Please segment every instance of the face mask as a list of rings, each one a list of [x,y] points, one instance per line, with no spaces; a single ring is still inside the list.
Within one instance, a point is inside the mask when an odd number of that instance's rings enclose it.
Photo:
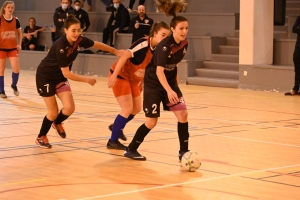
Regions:
[[[74,6],[74,7],[77,12],[80,8],[80,6]]]
[[[117,10],[119,8],[119,4],[114,4],[114,6]]]
[[[68,5],[66,4],[62,4],[61,6],[63,10],[67,9]]]

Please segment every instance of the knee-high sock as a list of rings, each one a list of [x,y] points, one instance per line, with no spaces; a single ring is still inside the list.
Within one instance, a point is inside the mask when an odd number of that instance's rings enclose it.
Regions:
[[[54,122],[56,123],[54,124],[60,124],[68,118],[69,116],[63,114],[62,111],[62,109],[57,117]]]
[[[131,150],[137,150],[142,142],[144,141],[144,139],[151,130],[152,129],[148,129],[145,125],[146,124],[144,124],[140,126],[137,130],[134,136],[134,137],[128,147]]]
[[[117,141],[123,130],[126,125],[128,119],[123,117],[124,116],[118,115],[117,116],[114,122],[113,127],[112,134],[110,140],[110,141],[115,142],[113,141]]]
[[[51,121],[45,116],[43,120],[39,135],[38,136],[38,137],[45,136],[46,136],[49,130],[50,129],[53,122],[54,121]]]
[[[4,76],[0,76],[0,92],[3,92],[4,90]]]
[[[188,126],[188,122],[184,123],[182,123],[178,122],[178,134],[180,145],[180,150],[183,151],[188,151],[189,137]]]
[[[16,87],[17,84],[19,79],[19,73],[16,73],[12,72],[12,86],[15,87]]]
[[[127,119],[127,123],[132,120],[135,116],[136,115],[130,114],[128,118]]]

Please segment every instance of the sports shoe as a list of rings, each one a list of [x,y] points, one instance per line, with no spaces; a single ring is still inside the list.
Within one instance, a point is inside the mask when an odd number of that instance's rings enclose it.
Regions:
[[[137,150],[131,150],[127,147],[126,147],[124,152],[124,156],[134,160],[145,161],[146,161],[146,157],[141,155]]]
[[[19,96],[19,92],[17,88],[17,86],[11,86],[11,88],[12,88],[15,95],[15,96]]]
[[[42,148],[52,148],[52,146],[49,142],[47,136],[41,136],[41,137],[36,139],[35,142],[35,143],[41,147]]]
[[[66,138],[66,134],[64,129],[62,125],[63,124],[55,124],[53,121],[52,126],[53,128],[57,130],[57,132],[58,136],[62,138]]]
[[[108,139],[107,147],[108,149],[112,149],[123,150],[127,147],[125,146],[117,140],[117,141],[112,142],[109,140]]]
[[[287,96],[291,96],[298,95],[300,94],[298,91],[292,90],[289,92],[287,92],[283,95]]]
[[[5,91],[1,92],[0,93],[0,97],[3,98],[7,98],[7,94],[6,96]]]
[[[127,138],[124,134],[122,130],[120,137],[119,135],[119,139],[123,140],[124,141],[128,140],[127,139]],[[110,126],[108,127],[111,132],[113,128],[113,124],[110,124],[112,125],[108,125]]]
[[[181,162],[182,157],[185,153],[189,151],[190,150],[186,151],[183,151],[179,150],[179,162]]]

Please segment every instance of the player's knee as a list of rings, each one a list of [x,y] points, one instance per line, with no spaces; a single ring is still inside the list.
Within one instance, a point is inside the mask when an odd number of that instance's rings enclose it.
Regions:
[[[69,115],[71,115],[75,110],[75,105],[69,105],[63,108],[63,110],[64,114]]]
[[[29,47],[30,50],[34,50],[35,49],[35,45],[34,44],[30,44]]]
[[[58,110],[51,110],[53,111],[48,111],[47,116],[47,118],[51,121],[53,121],[57,118],[58,114]]]
[[[156,126],[157,122],[157,120],[147,120],[145,124],[148,129],[152,129]]]

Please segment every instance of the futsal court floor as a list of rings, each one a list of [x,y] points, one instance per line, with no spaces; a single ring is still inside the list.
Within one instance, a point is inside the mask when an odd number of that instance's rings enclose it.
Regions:
[[[123,151],[106,149],[106,144],[111,133],[108,128],[120,110],[111,90],[107,86],[107,77],[97,77],[97,84],[93,87],[85,83],[70,81],[76,105],[76,111],[64,124],[67,135],[67,139],[62,139],[57,136],[55,130],[51,129],[48,136],[53,149],[42,149],[34,144],[46,111],[43,100],[35,90],[35,71],[21,71],[19,85],[20,96],[15,98],[10,87],[12,70],[6,69],[5,76],[5,87],[8,98],[0,100],[0,200],[82,200],[97,199],[118,200],[122,199],[137,200],[247,200],[255,199],[270,200],[296,200],[300,198],[300,97],[286,97],[281,93],[184,85],[180,85],[187,105],[189,116],[190,150],[198,152],[202,159],[202,167],[194,173],[182,170],[178,161],[179,142],[177,135],[177,121],[173,113],[163,111],[157,125],[146,138],[139,151],[147,157],[147,161],[136,161],[123,157]],[[136,130],[146,120],[142,111],[125,127],[124,132],[128,138],[125,144],[129,144]]]

